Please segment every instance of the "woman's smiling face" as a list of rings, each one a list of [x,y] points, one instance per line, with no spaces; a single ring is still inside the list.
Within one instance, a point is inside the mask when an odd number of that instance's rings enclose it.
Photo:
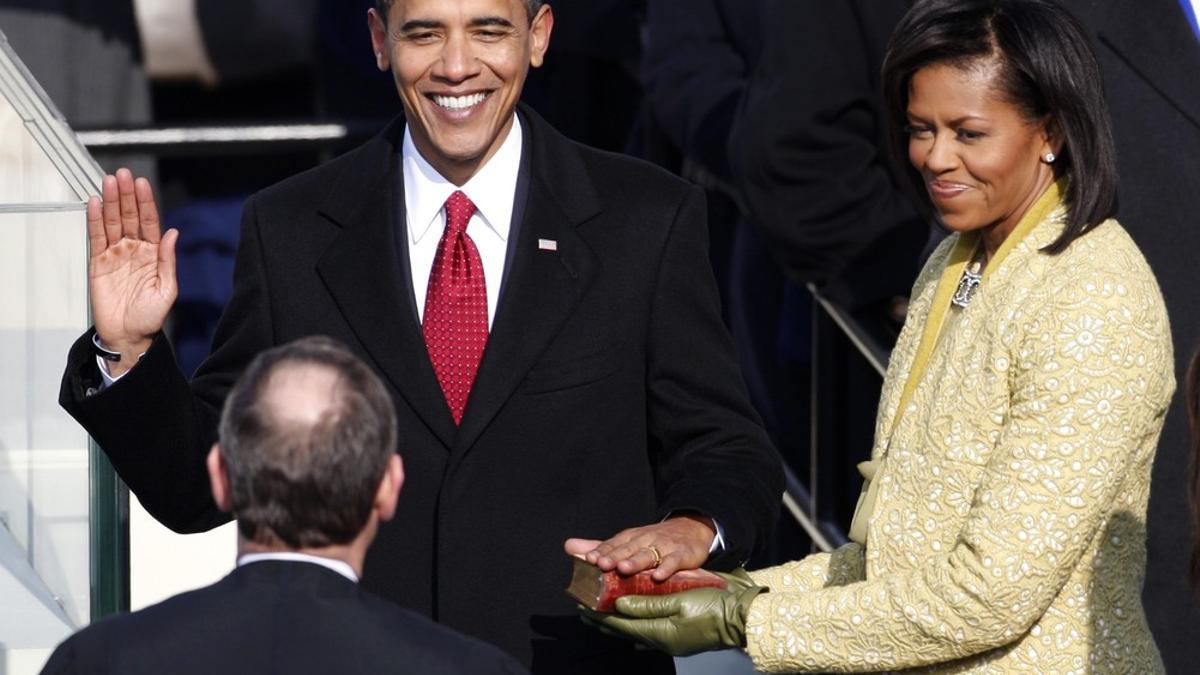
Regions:
[[[910,83],[907,113],[909,160],[922,177],[928,193],[946,228],[956,232],[982,231],[989,251],[994,251],[1054,179],[1054,171],[1046,159],[1047,153],[1058,153],[1058,146],[1051,136],[1048,120],[1030,120],[1018,106],[1007,100],[995,84],[998,65],[987,59],[964,65],[934,64],[917,71]]]

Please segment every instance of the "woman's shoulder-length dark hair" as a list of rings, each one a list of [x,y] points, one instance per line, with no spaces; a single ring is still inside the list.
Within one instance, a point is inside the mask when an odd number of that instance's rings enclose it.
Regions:
[[[911,79],[921,68],[942,63],[965,67],[992,59],[998,65],[996,87],[1030,120],[1050,119],[1063,141],[1063,149],[1055,163],[1059,174],[1070,177],[1066,193],[1067,221],[1063,233],[1043,250],[1056,254],[1116,212],[1118,184],[1115,149],[1100,69],[1085,32],[1071,14],[1051,0],[918,0],[896,27],[889,44],[882,75],[892,150],[900,166],[908,166],[907,112]],[[907,173],[927,213],[934,211],[919,173],[910,169]]]

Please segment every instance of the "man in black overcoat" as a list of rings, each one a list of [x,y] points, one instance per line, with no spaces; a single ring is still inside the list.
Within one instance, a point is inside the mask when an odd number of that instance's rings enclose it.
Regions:
[[[570,143],[527,108],[516,106],[528,67],[540,65],[554,24],[550,8],[537,0],[391,0],[369,15],[377,64],[393,73],[408,122],[398,121],[366,145],[328,164],[262,191],[245,204],[233,295],[218,327],[212,354],[190,383],[180,374],[160,329],[174,296],[174,231],[161,235],[149,184],[122,172],[105,180],[104,199],[90,203],[91,292],[96,328],[77,342],[70,355],[60,400],[103,447],[126,482],[155,517],[179,532],[205,530],[225,520],[207,491],[202,459],[214,437],[217,409],[245,364],[261,350],[304,335],[327,334],[345,342],[381,373],[394,394],[410,482],[395,519],[383,526],[365,565],[363,586],[450,626],[499,645],[538,672],[670,672],[671,661],[583,627],[564,592],[570,572],[566,549],[624,574],[655,567],[659,577],[689,566],[731,567],[745,560],[774,525],[782,490],[779,463],[745,394],[706,259],[703,199],[700,191],[644,163]],[[483,344],[481,357],[465,366],[464,353]],[[466,230],[451,226],[466,212]]]
[[[404,475],[400,456],[395,452],[397,431],[392,401],[381,379],[343,346],[327,338],[307,337],[267,351],[253,362],[230,394],[222,416],[220,442],[210,450],[206,463],[214,501],[221,509],[238,513],[238,567],[221,581],[133,613],[102,620],[71,636],[53,652],[42,674],[189,674],[334,673],[370,675],[389,673],[452,674],[465,673],[518,674],[526,671],[499,648],[456,633],[362,590],[356,582],[363,572],[363,558],[380,525],[394,516]]]

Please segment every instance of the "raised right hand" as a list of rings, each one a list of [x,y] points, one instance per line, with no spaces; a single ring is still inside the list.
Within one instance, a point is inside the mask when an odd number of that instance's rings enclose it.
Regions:
[[[128,169],[119,169],[115,176],[105,176],[102,186],[102,197],[90,197],[87,207],[87,223],[90,246],[89,271],[89,290],[95,327],[102,345],[107,349],[122,353],[121,361],[108,364],[110,374],[116,376],[126,372],[148,348],[153,338],[162,328],[177,295],[175,244],[178,238],[178,230],[171,229],[163,236],[151,185],[144,177],[136,180]]]

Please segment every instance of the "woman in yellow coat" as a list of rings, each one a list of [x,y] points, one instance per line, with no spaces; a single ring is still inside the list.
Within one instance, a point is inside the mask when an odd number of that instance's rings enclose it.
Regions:
[[[937,672],[1006,673],[1160,672],[1164,669],[1141,607],[1150,470],[1174,381],[1169,324],[1156,280],[1133,241],[1112,217],[1116,204],[1115,158],[1099,71],[1083,32],[1068,14],[1048,0],[921,0],[894,33],[883,73],[897,150],[909,160],[925,205],[952,233],[928,261],[913,290],[910,311],[885,377],[871,460],[861,468],[868,479],[847,547],[731,580],[727,591],[699,590],[660,598],[632,597],[618,602],[619,615],[588,615],[588,620],[676,654],[730,646],[744,647],[760,671],[887,671],[926,667]]]

